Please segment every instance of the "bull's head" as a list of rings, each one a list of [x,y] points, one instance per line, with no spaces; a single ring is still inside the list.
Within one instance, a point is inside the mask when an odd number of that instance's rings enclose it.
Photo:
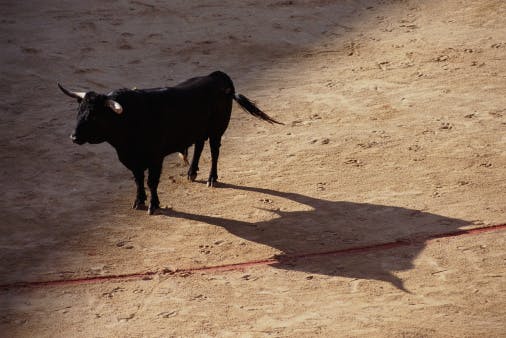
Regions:
[[[87,142],[93,144],[100,143],[106,141],[111,126],[123,111],[122,106],[117,102],[113,100],[106,95],[98,94],[94,92],[74,92],[66,89],[58,83],[59,88],[67,95],[77,100],[79,104],[77,118],[77,125],[70,137],[74,143],[82,145]]]

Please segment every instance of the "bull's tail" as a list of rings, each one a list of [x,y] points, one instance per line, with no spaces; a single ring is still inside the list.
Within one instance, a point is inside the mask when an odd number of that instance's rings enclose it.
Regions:
[[[284,125],[284,123],[279,122],[270,117],[262,111],[250,100],[246,97],[240,94],[234,94],[233,98],[245,111],[258,118],[268,122],[272,124],[276,123],[277,124]]]

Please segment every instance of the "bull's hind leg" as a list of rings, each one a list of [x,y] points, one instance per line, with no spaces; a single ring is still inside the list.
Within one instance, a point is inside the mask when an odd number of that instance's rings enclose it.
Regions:
[[[199,168],[198,166],[201,154],[204,147],[205,140],[203,140],[195,143],[194,150],[194,152],[191,164],[188,171],[188,180],[192,181],[192,183],[196,179]]]
[[[144,183],[144,171],[143,169],[139,169],[134,171],[133,171],[135,183],[136,183],[137,189],[136,198],[133,204],[132,208],[137,210],[142,209],[145,207],[145,202],[147,197],[145,192]]]
[[[158,209],[160,208],[160,204],[157,192],[157,189],[159,182],[162,169],[162,162],[161,162],[149,167],[148,182],[148,186],[150,190],[150,204],[148,210],[148,214],[151,215]]]
[[[212,162],[210,173],[207,184],[208,187],[215,187],[218,179],[218,170],[217,166],[218,166],[219,151],[221,144],[221,136],[217,136],[219,137],[211,137],[210,139],[210,143]]]

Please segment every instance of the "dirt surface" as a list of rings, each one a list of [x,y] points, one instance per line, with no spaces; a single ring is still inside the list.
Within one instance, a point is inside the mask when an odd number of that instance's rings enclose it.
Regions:
[[[1,1],[0,165],[3,196],[1,200],[0,277],[0,332],[7,337],[51,337],[284,336],[288,337],[337,336],[433,337],[506,336],[506,231],[498,231],[426,241],[409,240],[506,222],[506,5],[502,0],[430,1],[154,1],[43,1]],[[174,154],[166,158],[159,192],[163,210],[154,216],[130,209],[136,191],[133,181],[109,144],[76,146],[68,138],[74,125],[76,105],[56,88],[56,80],[73,89],[106,92],[116,88],[166,86],[219,69],[229,73],[237,89],[286,126],[270,126],[236,108],[221,147],[218,188],[210,189],[203,182],[187,183],[184,166]],[[148,272],[156,273],[147,277],[20,287],[17,282],[53,281]],[[400,239],[413,244],[388,249],[290,259],[295,256],[394,242]],[[276,264],[237,267],[229,271],[191,271],[196,268],[264,260],[277,257]],[[207,177],[210,156],[207,145],[200,166],[200,179]]]

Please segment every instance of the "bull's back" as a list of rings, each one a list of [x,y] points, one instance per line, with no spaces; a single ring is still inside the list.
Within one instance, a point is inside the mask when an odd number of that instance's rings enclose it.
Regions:
[[[161,151],[166,155],[188,147],[195,143],[217,135],[221,136],[225,131],[229,123],[232,105],[232,98],[233,88],[227,81],[228,75],[225,79],[219,74],[214,73],[208,76],[190,79],[174,87],[138,91],[143,95],[144,107],[143,115],[150,120],[146,123],[143,133],[147,134],[146,141],[151,144],[145,146]]]

